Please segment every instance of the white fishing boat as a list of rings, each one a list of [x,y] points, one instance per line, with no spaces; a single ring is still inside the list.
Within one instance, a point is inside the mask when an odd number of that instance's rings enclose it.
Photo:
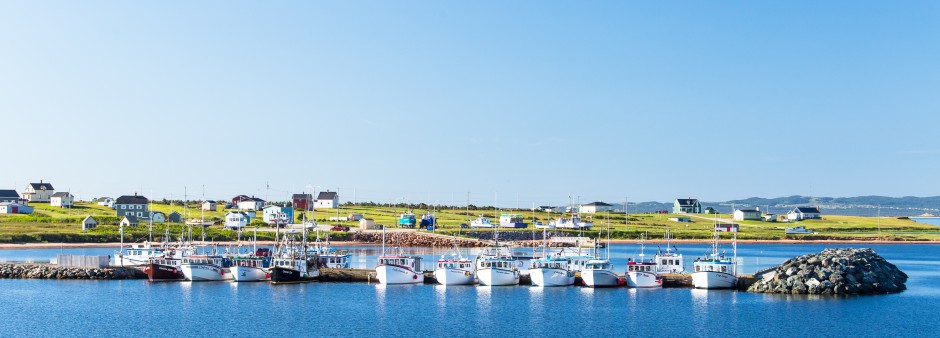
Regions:
[[[454,252],[447,256],[443,256],[437,261],[434,275],[438,283],[442,285],[470,285],[474,283],[476,276],[473,262],[462,256],[457,246],[455,237],[454,248]]]
[[[577,229],[588,229],[593,227],[593,222],[584,220],[579,214],[575,212],[571,216],[567,218],[561,217],[553,220],[549,222],[547,228]]]
[[[185,280],[194,281],[221,281],[233,279],[230,270],[226,273],[224,266],[224,259],[222,256],[198,255],[183,257],[180,263],[180,268],[184,276]]]
[[[546,236],[543,228],[543,257],[531,260],[528,272],[533,286],[545,287],[564,286],[569,286],[574,284],[575,274],[569,270],[569,260],[557,254],[552,255],[547,253],[547,245]]]
[[[495,244],[482,254],[476,258],[476,272],[477,280],[480,285],[491,286],[499,286],[518,285],[520,280],[519,261],[514,257],[511,249],[502,249],[498,241],[498,229],[494,229],[494,240]]]
[[[519,214],[500,214],[499,226],[505,228],[526,228],[528,225],[524,222],[523,215]]]
[[[491,222],[489,218],[483,217],[482,215],[472,221],[471,220],[470,227],[473,228],[493,228],[494,226]]]
[[[729,258],[718,252],[718,246],[719,234],[715,231],[713,238],[712,252],[701,258],[697,258],[693,264],[694,269],[692,275],[693,286],[696,288],[709,289],[733,288],[737,285],[736,270],[736,233],[733,240],[734,252],[733,256]]]
[[[325,268],[342,268],[346,269],[350,268],[351,258],[351,254],[346,250],[336,250],[329,245],[329,234],[327,234],[325,243],[320,241],[319,230],[313,248],[308,250],[308,255],[311,255],[317,258],[318,267]]]
[[[613,287],[623,285],[623,280],[613,271],[613,267],[610,261],[610,246],[606,244],[606,259],[597,259],[589,260],[586,264],[580,271],[580,275],[585,286],[590,287]],[[609,217],[608,216],[607,229],[608,243],[610,236]],[[597,243],[595,240],[595,253],[597,249]]]
[[[114,253],[111,264],[113,266],[131,266],[146,265],[150,264],[152,258],[161,258],[165,256],[165,248],[161,246],[154,246],[149,242],[145,242],[141,244],[134,244],[129,248],[123,248]],[[123,239],[123,228],[122,226],[121,231],[122,241]]]
[[[385,232],[383,228],[383,246],[382,255],[378,257],[378,263],[375,269],[376,273],[376,277],[381,284],[424,284],[424,274],[421,270],[421,257],[416,256],[404,255],[400,245],[397,248],[399,254],[393,255],[387,255],[385,252]]]
[[[804,226],[795,226],[797,227],[786,228],[785,230],[785,234],[814,234],[814,232],[813,231],[808,229]]]
[[[271,280],[270,265],[270,257],[267,257],[254,255],[249,257],[237,257],[233,258],[233,262],[231,270],[234,282],[243,282],[266,281]]]

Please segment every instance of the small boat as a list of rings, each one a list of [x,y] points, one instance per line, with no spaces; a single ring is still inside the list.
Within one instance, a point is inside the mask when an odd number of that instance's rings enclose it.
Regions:
[[[612,265],[610,261],[610,250],[609,245],[605,245],[607,259],[597,259],[589,260],[585,266],[580,270],[580,275],[585,286],[590,287],[614,287],[623,285],[623,281],[612,269]],[[610,233],[609,218],[608,216],[607,229],[607,240],[610,241]],[[595,253],[597,250],[598,244],[595,239]]]
[[[320,268],[342,268],[346,269],[350,268],[351,255],[349,254],[347,250],[336,250],[329,246],[329,236],[327,233],[326,241],[325,243],[321,242],[318,231],[316,240],[313,248],[308,250],[308,255],[313,255],[317,260],[317,266]]]
[[[715,231],[713,238],[712,253],[703,257],[697,258],[693,264],[694,269],[692,276],[693,285],[695,288],[708,289],[734,288],[737,284],[736,271],[736,234],[733,240],[734,250],[734,256],[730,258],[718,253],[718,246],[719,234]]]
[[[626,282],[628,287],[640,288],[662,287],[662,278],[655,261],[651,260],[644,260],[645,252],[645,232],[640,239],[640,252],[637,259],[628,258],[626,273]]]
[[[415,228],[416,226],[416,217],[414,213],[405,213],[400,215],[399,223],[399,227],[408,228]]]
[[[378,263],[375,268],[376,273],[376,277],[381,284],[424,284],[424,274],[421,270],[421,257],[415,256],[405,255],[400,245],[397,246],[398,254],[394,255],[387,255],[385,251],[385,232],[383,228],[383,242],[382,255],[378,257]]]
[[[481,216],[471,221],[470,226],[472,228],[493,228],[494,226],[489,219],[485,217]]]
[[[232,259],[232,264],[231,271],[234,281],[239,282],[266,281],[271,279],[270,269],[271,259],[271,254],[269,249],[265,248],[258,248],[251,256],[237,256]]]
[[[421,228],[423,228],[432,227],[436,225],[436,215],[432,213],[424,213],[421,218],[420,223]]]
[[[556,228],[579,229],[587,229],[593,227],[593,222],[583,220],[578,213],[574,213],[568,218],[558,218],[549,222],[547,228]]]
[[[816,233],[811,230],[807,230],[805,226],[795,226],[797,227],[786,228],[785,230],[785,234],[812,234]]]
[[[150,282],[163,281],[175,281],[184,280],[185,278],[180,266],[181,264],[181,259],[162,257],[153,257],[145,269],[144,269]]]
[[[195,219],[190,219],[185,221],[185,224],[188,225],[206,227],[213,225],[216,222],[209,220],[201,219],[197,219],[193,218]]]
[[[568,270],[568,260],[556,255],[550,255],[543,258],[532,260],[529,274],[533,286],[547,287],[564,286],[569,286],[574,284],[575,277],[574,273]]]
[[[499,226],[505,228],[527,228],[528,224],[524,222],[523,215],[519,214],[501,214],[499,222]]]
[[[502,250],[498,241],[498,229],[494,227],[494,238],[495,244],[481,255],[476,258],[476,272],[477,280],[480,285],[491,286],[499,286],[518,285],[520,281],[519,260],[514,256],[514,252],[510,249]]]
[[[218,281],[231,280],[232,276],[230,272],[227,275],[225,269],[231,267],[231,260],[218,255],[193,255],[182,258],[180,266],[186,280],[193,281]]]
[[[159,258],[165,256],[165,248],[152,246],[150,242],[145,242],[141,244],[134,244],[129,248],[123,248],[115,252],[111,264],[113,266],[140,266],[149,264],[152,258]],[[123,226],[121,229],[122,241],[123,239]]]
[[[474,263],[470,260],[462,256],[457,246],[455,237],[454,242],[454,252],[448,257],[443,256],[437,262],[434,275],[438,283],[442,285],[470,285],[474,283],[476,276],[474,269]]]
[[[309,282],[319,277],[319,270],[314,267],[314,261],[301,257],[288,257],[286,258],[276,258],[272,260],[270,272],[270,279],[273,284],[285,284]]]

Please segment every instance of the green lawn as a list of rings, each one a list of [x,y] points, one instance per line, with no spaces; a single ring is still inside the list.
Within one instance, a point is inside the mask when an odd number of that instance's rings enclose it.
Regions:
[[[48,204],[34,203],[34,215],[0,215],[0,242],[106,242],[119,240],[117,226],[118,219],[114,210],[91,203],[79,203],[71,209],[52,207]],[[833,216],[827,215],[821,220],[808,220],[797,223],[781,223],[750,221],[740,222],[739,239],[761,239],[768,240],[783,239],[884,240],[906,241],[917,240],[940,241],[940,227],[892,218],[881,218],[880,227],[877,217]],[[668,228],[676,239],[710,239],[714,220],[705,215],[701,218],[693,217],[690,223],[680,223],[669,221],[670,214],[631,214],[628,225],[623,214],[610,214],[611,238],[630,239],[638,238],[642,232],[648,233],[650,239],[662,238]],[[358,226],[358,221],[330,222],[329,217],[358,213],[375,220],[377,224],[395,227],[400,214],[409,211],[401,208],[345,206],[331,212],[317,211],[315,215],[319,223],[339,224],[352,227]],[[482,215],[497,223],[500,213],[508,212],[491,210],[470,210],[469,215],[465,209],[436,210],[439,224],[446,233],[465,233],[469,231],[492,231],[460,229],[459,225]],[[207,237],[219,240],[234,239],[237,233],[214,226],[208,230]],[[87,215],[95,216],[104,225],[87,233],[80,230],[80,221]],[[541,212],[521,211],[508,211],[522,214],[530,224],[533,218],[545,222],[558,215]],[[598,237],[607,225],[603,215],[594,215],[595,229],[583,232],[585,236]],[[142,223],[138,229],[128,229],[126,233],[129,242],[147,238],[147,223]],[[784,228],[796,225],[802,225],[818,233],[814,235],[784,235]],[[173,236],[178,236],[182,228],[182,224],[155,224],[154,231],[157,237],[162,237],[165,228],[170,227]],[[152,209],[168,214],[172,211],[183,212],[183,206],[154,203]],[[198,203],[192,203],[186,207],[187,218],[202,217]],[[223,218],[226,210],[205,212],[205,218]],[[532,231],[531,227],[527,230],[504,229],[500,231]],[[423,211],[413,210],[419,219]],[[269,238],[271,234],[261,234],[261,238]],[[201,236],[197,228],[196,237]],[[723,218],[731,215],[719,215]]]

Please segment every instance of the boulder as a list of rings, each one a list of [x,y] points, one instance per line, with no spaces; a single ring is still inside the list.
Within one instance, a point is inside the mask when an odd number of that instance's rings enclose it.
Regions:
[[[827,249],[817,254],[806,255],[790,259],[774,269],[775,279],[759,280],[748,288],[748,292],[800,294],[884,294],[901,292],[906,289],[907,275],[895,266],[870,249]]]

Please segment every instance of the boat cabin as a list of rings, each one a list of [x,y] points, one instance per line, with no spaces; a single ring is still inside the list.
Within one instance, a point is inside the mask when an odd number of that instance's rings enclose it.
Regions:
[[[636,262],[632,261],[627,263],[627,272],[656,272],[656,265],[651,262]]]
[[[349,268],[350,264],[349,259],[349,255],[335,254],[331,254],[327,255],[323,255],[318,257],[319,266],[329,268]]]
[[[483,259],[478,261],[477,266],[478,269],[492,269],[511,270],[515,270],[517,267],[515,261],[511,259],[499,258],[494,258],[490,259]]]
[[[272,263],[273,266],[283,268],[292,269],[300,271],[307,271],[307,263],[305,259],[300,259],[278,258],[280,259],[274,259]]]
[[[453,269],[468,270],[472,268],[472,263],[468,260],[438,260],[436,268],[439,269]]]
[[[710,260],[703,260],[697,261],[693,264],[695,272],[713,272],[732,273],[728,271],[730,271],[731,261],[715,260]]]
[[[586,264],[585,269],[596,270],[610,270],[612,269],[611,264],[609,261],[594,261]]]
[[[196,265],[208,265],[223,266],[223,259],[220,257],[193,256],[192,256],[182,258],[181,264]]]
[[[536,269],[557,269],[568,270],[568,260],[562,259],[553,258],[549,257],[550,258],[533,260],[531,263],[531,268]]]
[[[421,257],[403,257],[395,256],[393,257],[379,257],[379,265],[390,265],[402,267],[410,269],[413,271],[420,271],[420,265]]]
[[[180,260],[178,259],[172,259],[160,257],[154,257],[150,259],[151,264],[154,264],[166,266],[172,266],[179,267],[180,265]]]
[[[243,258],[241,259],[235,259],[232,263],[236,266],[258,268],[268,268],[270,261],[266,259],[260,258]]]

